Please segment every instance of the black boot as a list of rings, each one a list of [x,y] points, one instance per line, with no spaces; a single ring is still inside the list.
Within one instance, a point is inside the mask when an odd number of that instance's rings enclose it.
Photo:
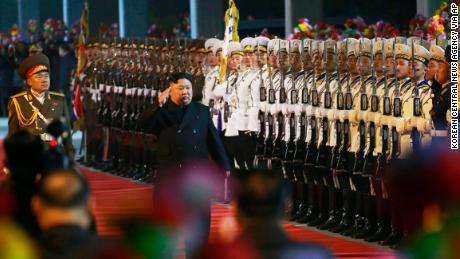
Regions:
[[[329,187],[328,189],[329,195],[329,211],[328,216],[329,214],[328,220],[323,224],[317,227],[322,230],[324,230],[329,229],[339,224],[340,222],[340,217],[341,207],[342,209],[340,202],[342,197],[340,196],[341,192],[337,189],[333,187]]]
[[[352,190],[348,189],[343,189],[342,192],[342,204],[343,202],[341,220],[339,224],[336,226],[330,229],[330,231],[336,233],[340,233],[352,227],[353,226],[354,212],[355,198],[354,193]]]
[[[377,205],[377,229],[375,233],[371,236],[366,239],[365,240],[365,241],[370,242],[376,242],[381,241],[388,237],[391,231],[390,223],[389,222],[389,210],[388,199],[383,199],[379,194],[376,201]]]
[[[396,246],[401,240],[403,236],[401,231],[394,227],[392,227],[391,233],[387,237],[385,240],[379,242],[380,245],[385,246]]]
[[[315,220],[312,221],[307,224],[310,226],[317,226],[322,224],[327,221],[328,217],[328,207],[327,209],[328,203],[328,191],[326,187],[323,185],[319,184],[317,185],[318,203],[318,211],[319,211],[318,215]]]
[[[363,215],[362,210],[362,193],[358,191],[357,191],[352,194],[355,196],[355,211],[353,221],[353,226],[340,233],[343,235],[348,236],[352,236],[359,232],[363,227],[364,225],[364,220],[362,216]]]
[[[370,194],[364,194],[363,200],[364,212],[364,226],[362,230],[353,237],[359,239],[363,238],[367,238],[371,236],[375,233],[377,229],[376,222],[375,207],[376,205],[375,196],[371,196]]]
[[[315,186],[312,182],[307,185],[307,190],[308,194],[307,196],[308,202],[307,213],[296,222],[303,224],[308,223],[313,220],[317,218],[318,212],[318,205],[317,196],[315,190]]]
[[[290,220],[295,221],[296,221],[306,214],[307,212],[307,208],[308,206],[305,197],[304,197],[306,193],[305,188],[306,187],[305,182],[302,171],[303,169],[303,164],[300,164],[294,163],[293,172],[295,177],[295,181],[297,193],[297,199],[298,203],[296,212],[292,219]]]

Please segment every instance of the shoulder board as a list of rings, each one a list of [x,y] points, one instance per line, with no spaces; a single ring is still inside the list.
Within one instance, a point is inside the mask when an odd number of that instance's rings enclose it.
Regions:
[[[357,76],[351,83],[350,85],[354,85],[359,79],[360,81],[360,76]]]
[[[410,78],[409,80],[407,80],[400,85],[400,89],[401,89],[406,86],[411,82]]]
[[[22,91],[24,92],[21,92],[15,95],[11,96],[11,98],[14,98],[26,95],[27,93],[27,91]]]
[[[295,75],[295,79],[297,79],[301,76],[304,75],[304,71],[301,71]]]
[[[333,79],[337,78],[337,72],[335,72],[331,75],[331,79]]]
[[[316,80],[319,81],[317,80],[321,80],[325,77],[325,73],[324,72],[319,75],[321,76],[318,76]]]
[[[49,94],[57,96],[65,97],[65,95],[61,93],[50,91],[48,91]]]
[[[369,77],[365,79],[364,83],[366,83],[374,79],[374,77],[373,76],[369,76]]]
[[[419,87],[429,86],[428,81],[426,80],[424,80],[419,83],[416,85]]]
[[[379,85],[384,83],[385,78],[383,77],[375,84]],[[387,78],[387,82],[388,84],[388,80]]]

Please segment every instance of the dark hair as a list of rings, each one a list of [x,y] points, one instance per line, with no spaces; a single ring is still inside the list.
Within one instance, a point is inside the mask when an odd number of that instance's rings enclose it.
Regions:
[[[249,217],[263,219],[272,219],[281,216],[284,212],[284,208],[286,200],[290,192],[289,186],[286,183],[283,178],[278,172],[271,170],[263,170],[245,171],[240,170],[234,173],[238,177],[237,181],[236,198],[238,209],[245,215]]]
[[[89,197],[89,187],[85,177],[76,171],[71,169],[61,169],[59,170],[51,171],[44,175],[38,184],[37,196],[48,206],[58,208],[70,209],[73,208],[81,208],[87,205]],[[47,182],[54,177],[65,177],[69,180],[66,185],[50,187]],[[73,185],[76,185],[76,188],[68,188]]]
[[[194,82],[192,81],[192,77],[189,73],[183,72],[175,72],[170,75],[168,79],[169,83],[176,83],[181,79],[186,79],[190,81],[190,82]]]
[[[22,178],[31,180],[35,180],[35,175],[43,169],[43,162],[44,146],[39,136],[34,135],[27,130],[21,129],[6,138],[3,144],[6,156],[6,161],[11,173],[11,178]]]

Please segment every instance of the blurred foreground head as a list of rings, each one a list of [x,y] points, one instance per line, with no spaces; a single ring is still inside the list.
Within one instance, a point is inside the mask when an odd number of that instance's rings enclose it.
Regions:
[[[286,201],[289,196],[290,189],[279,174],[271,170],[258,170],[260,171],[246,172],[241,172],[237,173],[239,179],[238,180],[236,195],[236,204],[238,211],[238,215],[243,217],[246,219],[277,221],[282,219],[284,212]]]
[[[429,149],[397,164],[387,173],[389,185],[389,195],[396,198],[390,199],[400,221],[409,235],[409,241],[407,249],[408,258],[458,258],[460,239],[460,165],[458,161],[458,151],[445,149]]]
[[[31,181],[35,181],[37,173],[41,172],[43,168],[43,155],[44,151],[43,144],[40,138],[26,130],[19,130],[5,139],[4,146],[6,156],[5,159],[5,165],[11,174],[10,178],[14,180]]]
[[[64,169],[52,171],[43,176],[38,186],[37,193],[32,200],[32,208],[41,228],[45,230],[58,225],[67,224],[77,225],[85,229],[89,228],[90,223],[89,208],[89,187],[85,178],[80,174],[71,170]]]

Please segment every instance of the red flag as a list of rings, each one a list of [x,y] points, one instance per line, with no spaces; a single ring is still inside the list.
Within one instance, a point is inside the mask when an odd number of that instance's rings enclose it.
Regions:
[[[81,101],[80,75],[86,67],[87,59],[85,51],[86,40],[89,36],[88,15],[89,11],[88,10],[88,4],[85,0],[84,7],[80,20],[80,33],[78,43],[77,63],[77,67],[75,75],[75,81],[76,83],[74,91],[75,95],[74,100],[74,113],[77,118],[78,119],[82,118],[83,114],[83,105]]]
[[[83,116],[83,105],[81,101],[81,91],[80,84],[81,83],[77,82],[75,88],[74,107],[74,113],[78,120],[79,119]]]

